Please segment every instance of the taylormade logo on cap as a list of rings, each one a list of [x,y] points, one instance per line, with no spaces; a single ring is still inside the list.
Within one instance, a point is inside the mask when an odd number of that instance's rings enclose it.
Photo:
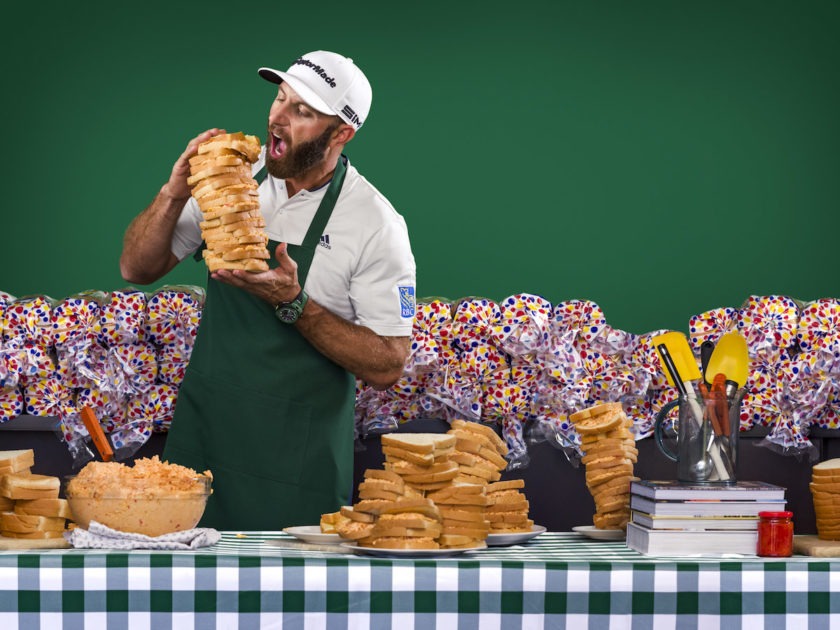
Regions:
[[[338,116],[345,122],[359,129],[365,121],[370,111],[372,96],[371,87],[366,77],[350,58],[329,51],[316,51],[299,57],[285,73],[265,66],[259,69],[259,74],[265,79],[278,84],[285,81],[306,103],[321,113]]]
[[[334,89],[337,85],[333,77],[329,77],[325,71],[318,65],[314,64],[310,61],[302,57],[300,57],[295,61],[293,65],[304,65],[313,69],[314,72],[320,76]]]

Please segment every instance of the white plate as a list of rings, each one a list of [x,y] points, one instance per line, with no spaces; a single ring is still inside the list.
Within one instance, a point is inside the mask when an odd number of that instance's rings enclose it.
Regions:
[[[444,558],[462,554],[466,552],[487,548],[483,546],[465,549],[390,549],[361,547],[354,543],[342,543],[342,547],[361,555],[368,555],[378,557],[425,557]]]
[[[618,529],[598,529],[590,524],[586,526],[578,526],[571,528],[575,531],[596,540],[624,540],[626,535],[624,530]]]
[[[342,542],[342,538],[337,534],[322,533],[319,526],[296,526],[294,527],[287,527],[282,530],[305,542],[323,544],[337,544]]]
[[[539,525],[532,525],[532,532],[519,532],[500,534],[489,534],[486,538],[486,544],[489,546],[501,546],[517,544],[531,539],[546,531],[546,527]]]

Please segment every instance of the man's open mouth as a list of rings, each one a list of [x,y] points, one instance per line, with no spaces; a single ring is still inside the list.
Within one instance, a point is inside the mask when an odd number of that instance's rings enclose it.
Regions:
[[[270,143],[269,152],[272,157],[276,159],[281,158],[286,151],[287,145],[285,141],[281,138],[271,133],[270,139]]]

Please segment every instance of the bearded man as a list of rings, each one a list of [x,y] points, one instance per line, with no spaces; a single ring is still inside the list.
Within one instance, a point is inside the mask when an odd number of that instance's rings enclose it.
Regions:
[[[214,490],[200,524],[221,529],[278,530],[285,526],[318,523],[321,515],[349,504],[352,489],[355,385],[357,378],[377,389],[387,389],[400,377],[408,351],[414,313],[415,265],[404,220],[378,191],[362,176],[341,152],[367,119],[373,97],[368,79],[349,57],[320,50],[298,58],[286,72],[261,67],[258,74],[279,86],[268,116],[268,136],[253,170],[270,251],[275,255],[267,272],[218,269],[210,274],[202,320],[166,442],[164,458],[200,471],[211,470]],[[189,161],[201,143],[226,130],[213,128],[192,138],[151,205],[132,221],[125,234],[120,266],[124,280],[139,284],[154,283],[189,256],[200,259],[202,214],[188,187]]]

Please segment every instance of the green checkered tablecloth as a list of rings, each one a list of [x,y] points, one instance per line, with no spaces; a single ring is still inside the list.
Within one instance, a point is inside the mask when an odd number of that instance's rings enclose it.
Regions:
[[[327,630],[349,628],[396,628],[400,630],[439,628],[680,628],[840,628],[840,562],[801,557],[778,560],[752,558],[692,559],[649,558],[630,550],[620,542],[596,542],[572,533],[546,533],[520,546],[487,549],[450,558],[394,559],[272,548],[270,539],[292,539],[278,532],[245,532],[245,538],[226,531],[219,545],[193,552],[70,550],[0,552],[0,630],[71,628],[180,629],[315,628]]]

